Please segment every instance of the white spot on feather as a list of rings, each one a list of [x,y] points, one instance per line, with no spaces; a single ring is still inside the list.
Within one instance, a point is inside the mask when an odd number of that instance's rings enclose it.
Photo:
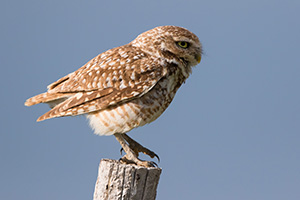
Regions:
[[[120,57],[127,58],[128,56],[129,55],[125,52],[122,52],[120,55],[122,56]]]
[[[111,83],[112,82],[108,81],[106,86],[108,87],[112,87]]]
[[[116,62],[111,62],[107,65],[113,66],[115,63]]]
[[[121,79],[119,88],[122,89],[126,88],[125,84],[124,86],[124,81],[122,80]]]
[[[135,72],[132,72],[131,77],[129,77],[133,80],[135,80],[136,76],[135,78]]]
[[[83,93],[77,93],[76,96],[77,101],[79,99],[83,96]]]
[[[91,106],[87,109],[91,112],[92,111],[94,111],[96,110],[96,106]]]

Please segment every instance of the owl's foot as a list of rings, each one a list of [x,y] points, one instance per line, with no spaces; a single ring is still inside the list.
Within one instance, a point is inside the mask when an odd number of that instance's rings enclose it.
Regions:
[[[145,148],[133,140],[125,134],[122,134],[116,133],[115,136],[118,141],[121,145],[123,150],[125,151],[126,155],[121,158],[120,160],[123,162],[130,164],[135,164],[140,166],[149,167],[154,167],[158,165],[155,162],[147,161],[140,160],[138,157],[139,152],[148,152],[144,154],[146,154],[153,158],[156,156],[157,157],[158,157],[155,153]],[[126,142],[126,140],[129,144],[129,146]],[[130,142],[128,142],[129,139]],[[151,155],[151,156],[149,155],[150,153]]]
[[[159,163],[160,161],[160,159],[158,155],[152,151],[145,147],[140,144],[134,140],[126,134],[123,134],[123,138],[126,140],[129,145],[130,148],[134,151],[136,155],[139,155],[139,151],[140,152],[151,157],[152,158],[156,157]]]
[[[136,157],[127,156],[130,154],[127,154],[121,158],[120,157],[120,161],[125,163],[128,164],[135,164],[139,166],[148,167],[146,168],[151,167],[158,167],[158,166],[155,162],[151,161],[147,161],[141,160]]]

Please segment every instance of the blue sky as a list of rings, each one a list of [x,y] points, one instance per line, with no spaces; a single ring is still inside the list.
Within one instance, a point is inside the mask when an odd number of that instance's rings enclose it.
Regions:
[[[39,123],[34,120],[48,110],[47,105],[39,105],[28,108],[22,105],[28,97],[46,91],[46,86],[68,73],[76,70],[92,58],[105,50],[128,43],[142,32],[160,25],[174,25],[186,27],[198,36],[203,45],[205,54],[200,65],[193,69],[193,74],[180,89],[167,111],[155,122],[132,131],[129,135],[159,155],[161,159],[159,165],[163,170],[158,189],[157,200],[198,199],[213,200],[217,199],[230,200],[300,199],[300,96],[299,92],[300,80],[299,48],[300,44],[300,2],[296,0],[251,0],[239,1],[235,0],[187,1],[84,1],[74,0],[32,1],[11,1],[5,0],[0,2],[1,43],[0,48],[1,83],[0,158],[0,199],[12,200],[19,199],[74,199],[92,199],[100,159],[105,158],[119,159],[120,146],[114,137],[100,137],[93,134],[84,117],[72,117],[49,120]]]

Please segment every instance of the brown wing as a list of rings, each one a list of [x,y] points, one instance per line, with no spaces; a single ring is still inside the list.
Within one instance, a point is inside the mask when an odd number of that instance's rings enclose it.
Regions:
[[[112,87],[118,89],[118,88],[133,87],[135,83],[146,82],[158,78],[162,73],[163,69],[160,66],[160,60],[154,60],[147,54],[130,45],[125,45],[120,47],[109,50],[97,56],[75,72],[71,73],[48,86],[49,92],[71,92],[92,91]]]
[[[81,68],[74,72],[69,74],[48,86],[48,92],[32,98],[26,101],[25,105],[33,105],[37,103],[43,103],[61,98],[69,97],[66,100],[57,105],[51,110],[40,117],[38,121],[44,120],[49,118],[73,115],[77,115],[92,112],[103,109],[107,107],[142,95],[149,91],[167,72],[166,67],[161,59],[153,59],[148,55],[128,45],[126,45],[121,47],[110,50],[99,55],[90,61]],[[59,98],[55,98],[56,94]],[[34,100],[38,97],[38,101]]]

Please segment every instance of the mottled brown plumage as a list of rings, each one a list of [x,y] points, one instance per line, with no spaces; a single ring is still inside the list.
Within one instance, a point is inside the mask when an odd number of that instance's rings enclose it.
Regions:
[[[188,77],[191,72],[191,67],[200,62],[202,52],[201,45],[196,35],[184,28],[173,26],[161,26],[140,34],[137,38],[130,43],[107,51],[97,56],[75,72],[71,73],[48,86],[48,92],[32,97],[26,101],[25,105],[29,106],[41,103],[48,103],[52,109],[37,119],[40,121],[55,117],[72,116],[86,114],[90,121],[90,125],[94,129],[96,134],[103,135],[115,135],[127,154],[123,160],[150,167],[151,163],[137,159],[138,152],[144,152],[148,154],[149,150],[144,148],[134,149],[132,142],[127,135],[122,135],[136,127],[144,125],[153,121],[160,116],[169,105],[174,97],[177,90]],[[124,147],[124,140],[128,142],[131,148]],[[157,154],[150,154],[151,158]]]

